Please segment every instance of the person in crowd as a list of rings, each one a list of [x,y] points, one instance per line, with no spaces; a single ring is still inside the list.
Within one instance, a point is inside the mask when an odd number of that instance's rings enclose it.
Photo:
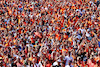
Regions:
[[[3,67],[100,67],[100,0],[0,0],[0,66]]]

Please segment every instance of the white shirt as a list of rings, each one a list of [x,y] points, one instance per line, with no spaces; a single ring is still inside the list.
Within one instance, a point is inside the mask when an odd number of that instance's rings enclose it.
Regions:
[[[86,36],[89,37],[90,35],[90,34],[86,32]]]
[[[39,66],[42,67],[43,67],[42,63],[40,62],[39,61]]]
[[[74,59],[70,56],[71,57],[67,56],[65,58],[66,62],[65,66],[68,65],[70,60],[74,61],[72,60]]]
[[[71,67],[68,65],[64,66],[67,67]]]
[[[54,66],[58,65],[58,62],[54,62],[53,65]]]

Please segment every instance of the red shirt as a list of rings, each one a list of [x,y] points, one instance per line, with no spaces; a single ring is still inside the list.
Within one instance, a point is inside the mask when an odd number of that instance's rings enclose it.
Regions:
[[[51,67],[51,64],[47,64],[46,67]]]

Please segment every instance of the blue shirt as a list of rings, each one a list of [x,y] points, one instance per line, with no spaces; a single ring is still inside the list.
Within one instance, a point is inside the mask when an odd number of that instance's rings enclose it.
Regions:
[[[100,41],[98,41],[98,44],[100,48]]]

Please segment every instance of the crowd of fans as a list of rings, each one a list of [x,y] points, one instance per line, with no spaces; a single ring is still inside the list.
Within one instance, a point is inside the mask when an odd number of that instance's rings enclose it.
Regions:
[[[5,67],[100,67],[100,0],[0,0],[0,66]]]

